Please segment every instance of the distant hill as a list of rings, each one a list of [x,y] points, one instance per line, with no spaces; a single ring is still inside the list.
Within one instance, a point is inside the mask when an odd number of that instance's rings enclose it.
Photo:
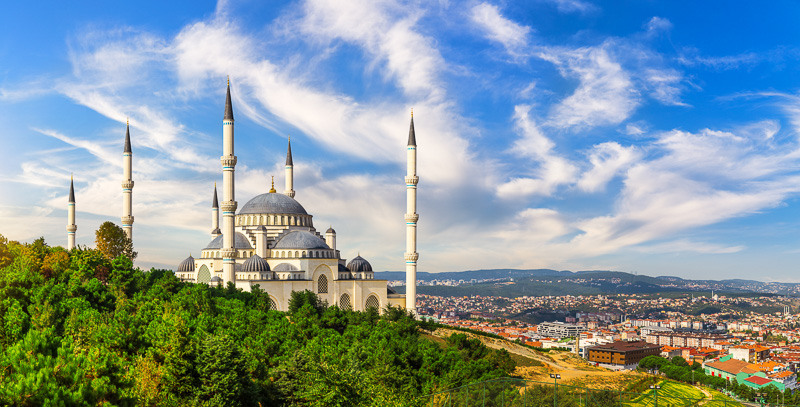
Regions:
[[[575,272],[562,270],[542,269],[487,269],[456,272],[434,273],[418,272],[417,277],[420,282],[427,282],[449,280],[462,283],[454,286],[446,285],[420,285],[417,291],[422,294],[449,296],[486,295],[506,297],[556,295],[636,294],[640,294],[712,291],[731,294],[762,293],[781,295],[800,296],[800,285],[793,283],[779,283],[737,279],[715,280],[694,280],[671,276],[663,276],[655,277],[608,270],[584,270]],[[375,273],[375,279],[405,280],[405,272],[388,271]],[[403,287],[396,287],[398,292],[404,292]]]

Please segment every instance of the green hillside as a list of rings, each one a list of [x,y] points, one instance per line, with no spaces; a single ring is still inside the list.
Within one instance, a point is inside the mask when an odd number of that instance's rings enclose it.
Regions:
[[[202,284],[181,283],[170,270],[137,270],[125,256],[110,260],[96,250],[51,248],[40,239],[26,246],[0,238],[0,405],[36,406],[40,405],[257,406],[355,406],[420,405],[419,396],[481,380],[507,376],[516,366],[506,351],[490,350],[480,343],[457,337],[438,344],[421,336],[426,326],[398,309],[387,309],[385,313],[348,311],[319,304],[314,293],[294,293],[288,313],[270,310],[268,294],[258,291],[247,293],[232,288],[211,288]]]

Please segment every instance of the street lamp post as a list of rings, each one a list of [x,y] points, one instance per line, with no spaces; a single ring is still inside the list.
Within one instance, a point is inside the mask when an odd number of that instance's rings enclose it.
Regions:
[[[558,407],[557,394],[557,380],[561,378],[560,374],[552,374],[552,372],[549,376],[554,379],[554,407]]]
[[[658,407],[658,391],[660,388],[660,386],[658,385],[650,385],[649,387],[654,390],[655,398],[655,400],[654,407]]]

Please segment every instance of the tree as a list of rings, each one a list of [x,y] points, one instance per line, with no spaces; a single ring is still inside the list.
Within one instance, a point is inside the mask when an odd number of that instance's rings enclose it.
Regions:
[[[6,267],[8,265],[13,261],[13,256],[8,246],[8,240],[0,233],[0,268]]]
[[[132,242],[127,236],[122,228],[109,221],[107,221],[100,225],[96,233],[96,242],[97,249],[103,253],[106,258],[112,260],[123,254],[133,261],[137,257],[138,253],[133,250]]]

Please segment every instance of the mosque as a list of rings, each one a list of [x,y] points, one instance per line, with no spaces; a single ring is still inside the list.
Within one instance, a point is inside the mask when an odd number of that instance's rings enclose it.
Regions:
[[[396,294],[387,284],[386,280],[375,279],[371,264],[359,255],[348,262],[339,253],[335,231],[331,226],[323,235],[314,227],[313,218],[295,198],[291,139],[288,143],[285,170],[285,191],[278,193],[273,184],[269,191],[252,198],[239,208],[234,193],[236,157],[234,153],[234,120],[229,81],[228,83],[223,121],[223,146],[221,160],[223,176],[222,203],[218,199],[216,184],[214,188],[211,209],[211,241],[202,249],[199,259],[190,256],[178,264],[175,274],[182,281],[226,286],[229,282],[247,292],[257,287],[269,294],[272,309],[286,311],[292,291],[310,290],[329,304],[346,309],[363,310],[371,307],[382,311],[387,305],[402,306],[414,313],[416,290],[416,227],[419,216],[416,212],[416,187],[419,179],[416,174],[416,140],[412,112],[407,147],[407,171],[405,179],[407,195],[407,209],[405,219],[407,234],[404,258],[406,269],[406,295]],[[132,227],[134,219],[132,212],[132,152],[128,124],[124,146],[123,207],[122,225],[127,236],[132,239]],[[75,246],[75,199],[73,186],[71,181],[68,208],[68,250]],[[220,209],[222,217],[222,230],[219,223]]]

